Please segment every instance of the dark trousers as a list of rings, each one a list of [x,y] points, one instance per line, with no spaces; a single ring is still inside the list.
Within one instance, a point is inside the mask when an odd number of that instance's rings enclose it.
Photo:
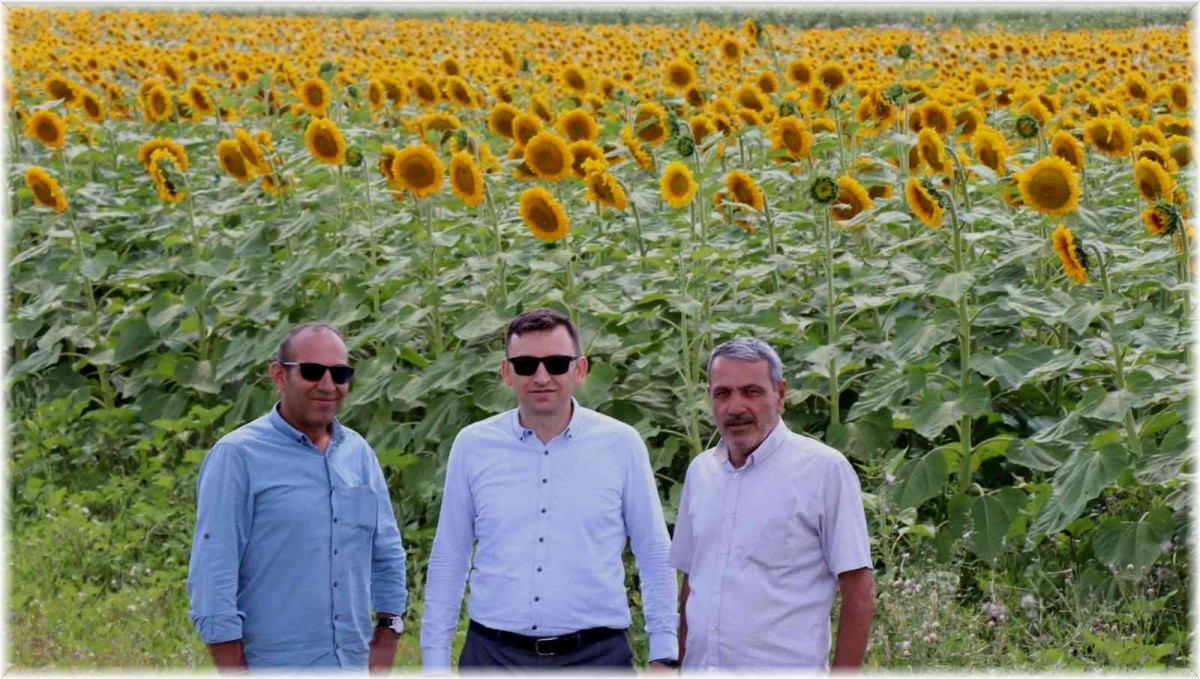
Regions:
[[[597,669],[607,672],[622,672],[634,673],[632,651],[626,634],[620,634],[585,646],[573,652],[550,656],[541,656],[532,651],[511,647],[469,628],[459,659],[458,667],[461,674],[487,670],[514,673],[535,669],[560,669],[564,668]]]

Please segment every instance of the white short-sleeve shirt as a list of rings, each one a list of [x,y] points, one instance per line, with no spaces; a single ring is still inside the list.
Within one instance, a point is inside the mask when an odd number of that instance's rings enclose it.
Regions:
[[[872,566],[859,480],[849,461],[839,452],[813,439],[792,433],[781,421],[741,468],[732,467],[724,441],[694,459],[688,469],[673,538],[670,564],[689,576],[690,594],[686,603],[687,638],[683,669],[693,671],[774,668],[828,672],[831,631],[831,614],[839,573]]]

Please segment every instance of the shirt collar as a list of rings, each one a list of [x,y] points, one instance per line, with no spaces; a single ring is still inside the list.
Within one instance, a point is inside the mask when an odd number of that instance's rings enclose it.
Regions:
[[[772,455],[780,446],[790,432],[780,416],[779,421],[772,431],[748,457],[743,469],[762,463]],[[717,460],[730,469],[734,469],[730,460],[728,447],[724,439],[721,439],[714,450],[714,454]]]
[[[572,396],[572,416],[566,428],[560,435],[565,437],[569,441],[581,434],[585,427],[586,416],[583,414],[585,409]],[[534,431],[521,425],[519,415],[519,408],[515,408],[509,412],[509,420],[513,437],[523,442],[537,436]]]
[[[281,402],[277,401],[270,411],[268,418],[277,431],[291,441],[301,444],[309,440],[308,436],[295,428],[284,419],[280,413]],[[340,443],[344,436],[344,429],[336,417],[332,420],[331,445]]]

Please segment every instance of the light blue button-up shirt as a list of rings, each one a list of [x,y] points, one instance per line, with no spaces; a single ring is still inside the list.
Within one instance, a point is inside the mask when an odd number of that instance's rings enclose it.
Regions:
[[[522,427],[515,409],[463,428],[456,438],[450,453],[438,526],[428,566],[421,636],[424,670],[430,672],[450,670],[450,647],[458,622],[465,583],[470,569],[469,617],[485,626],[535,637],[551,636],[596,627],[627,628],[631,622],[622,556],[628,535],[639,572],[651,659],[677,658],[677,580],[668,562],[670,542],[646,447],[634,428],[576,404],[568,429],[544,445],[532,431]]]
[[[189,569],[190,616],[205,644],[241,639],[250,669],[280,667],[366,668],[373,625],[371,610],[402,615],[407,602],[404,551],[381,468],[373,451],[359,434],[333,421],[331,439],[325,454],[278,414],[278,403],[269,413],[224,436],[207,454],[199,471],[197,523]]]

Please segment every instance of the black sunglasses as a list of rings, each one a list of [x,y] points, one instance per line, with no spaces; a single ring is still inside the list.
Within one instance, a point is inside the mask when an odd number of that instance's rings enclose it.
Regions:
[[[570,364],[578,358],[574,356],[555,355],[540,357],[534,357],[526,356],[510,357],[506,359],[512,366],[515,373],[521,376],[532,376],[537,372],[539,364],[544,364],[548,374],[553,375],[563,375],[569,370]]]
[[[283,366],[288,367],[299,366],[299,375],[307,381],[316,382],[320,381],[328,369],[333,383],[340,385],[350,382],[355,370],[351,367],[342,365],[332,366],[309,362],[280,362]]]

